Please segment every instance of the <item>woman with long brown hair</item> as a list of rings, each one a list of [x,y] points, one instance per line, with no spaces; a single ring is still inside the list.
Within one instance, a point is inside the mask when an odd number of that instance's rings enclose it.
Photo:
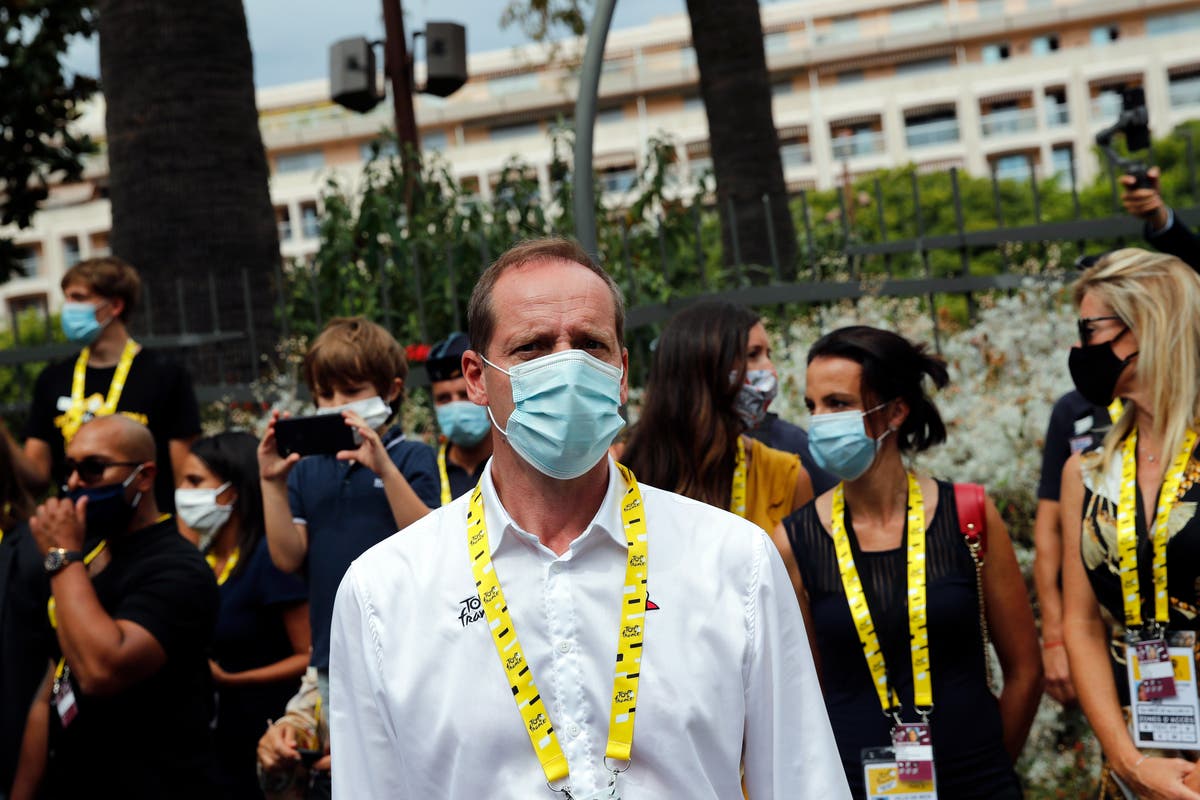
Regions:
[[[761,420],[775,392],[777,380],[764,327],[755,313],[734,303],[711,301],[696,304],[677,314],[664,329],[656,347],[640,416],[626,447],[623,460],[644,483],[735,512],[771,533],[780,520],[813,497],[811,483],[797,456],[775,450],[744,435]]]

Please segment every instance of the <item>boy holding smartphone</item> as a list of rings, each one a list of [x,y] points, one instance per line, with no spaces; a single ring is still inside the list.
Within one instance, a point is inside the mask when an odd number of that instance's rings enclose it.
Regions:
[[[320,413],[339,413],[362,440],[355,449],[302,458],[297,452],[282,458],[277,449],[276,428],[280,413],[274,412],[258,450],[267,541],[272,560],[279,569],[293,573],[303,571],[309,587],[312,657],[322,708],[319,716],[328,720],[329,637],[334,599],[341,580],[351,562],[370,547],[419,519],[439,504],[438,471],[431,449],[419,442],[407,441],[399,425],[387,426],[399,408],[408,369],[403,349],[384,328],[361,317],[332,319],[312,344],[303,361],[303,375]],[[293,764],[300,760],[293,739],[279,731],[282,742],[276,742],[275,753]]]

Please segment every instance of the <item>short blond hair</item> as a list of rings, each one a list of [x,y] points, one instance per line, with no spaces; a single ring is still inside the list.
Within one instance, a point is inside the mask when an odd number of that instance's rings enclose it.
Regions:
[[[106,299],[121,299],[124,306],[120,316],[123,321],[127,321],[131,313],[137,306],[141,298],[142,284],[138,272],[129,264],[123,260],[114,256],[104,256],[80,261],[65,272],[60,282],[60,286],[65,292],[69,285],[76,283],[83,283],[94,293]]]

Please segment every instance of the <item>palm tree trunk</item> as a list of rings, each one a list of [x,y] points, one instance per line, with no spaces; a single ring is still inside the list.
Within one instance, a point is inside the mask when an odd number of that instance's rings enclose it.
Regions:
[[[770,83],[766,65],[758,0],[686,0],[700,75],[701,94],[706,108],[711,153],[717,185],[717,195],[722,224],[725,263],[735,262],[734,231],[742,263],[772,267],[771,231],[782,276],[786,279],[795,276],[796,234],[788,205],[778,140],[772,113]]]
[[[268,171],[255,102],[252,59],[242,0],[98,0],[101,80],[107,104],[107,147],[109,163],[113,253],[133,263],[146,282],[149,317],[141,314],[137,327],[151,326],[154,334],[254,328],[259,349],[269,349],[275,342],[273,275],[281,255],[268,187]],[[227,376],[243,380],[245,367],[257,363],[259,353],[236,353],[226,346],[204,360],[210,376],[220,362]],[[252,303],[251,320],[244,313],[242,270],[248,273]],[[210,300],[209,273],[216,274],[216,320]]]

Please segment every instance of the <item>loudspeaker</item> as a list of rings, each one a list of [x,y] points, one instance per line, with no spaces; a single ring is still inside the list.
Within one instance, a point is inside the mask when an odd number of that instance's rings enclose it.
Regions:
[[[450,22],[427,22],[425,27],[426,61],[427,74],[424,92],[442,97],[448,96],[464,85],[468,77],[465,26]]]
[[[369,111],[383,99],[383,93],[378,90],[374,51],[369,40],[363,37],[354,37],[335,42],[330,48],[330,76],[331,96],[334,102],[348,109],[361,113]]]

